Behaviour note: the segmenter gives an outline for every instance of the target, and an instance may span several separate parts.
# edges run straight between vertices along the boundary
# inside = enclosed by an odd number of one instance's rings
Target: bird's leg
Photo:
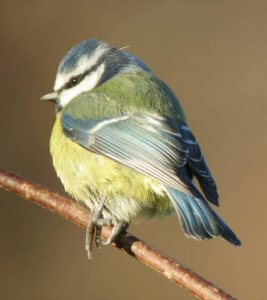
[[[107,240],[103,241],[102,242],[103,245],[107,245],[111,243],[124,231],[126,231],[129,226],[129,223],[120,221],[116,221],[113,228],[112,229],[112,233],[110,237]]]
[[[92,215],[91,220],[88,224],[86,231],[85,246],[85,247],[87,254],[89,260],[92,259],[92,246],[95,232],[96,232],[95,239],[96,245],[99,249],[100,243],[100,238],[101,230],[102,226],[110,224],[110,222],[103,223],[105,222],[102,218],[102,211],[105,201],[105,199],[101,200],[101,201]]]

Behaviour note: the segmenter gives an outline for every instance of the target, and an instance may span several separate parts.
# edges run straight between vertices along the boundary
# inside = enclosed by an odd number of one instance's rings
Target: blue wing
[[[134,169],[139,172],[157,179],[164,184],[180,190],[188,195],[194,192],[190,190],[191,182],[184,167],[187,161],[188,151],[186,148],[181,135],[173,130],[168,124],[164,118],[153,115],[136,114],[138,113],[113,118],[109,118],[98,120],[88,120],[84,121],[72,118],[67,114],[62,115],[61,121],[65,134],[76,142],[89,150],[105,156]]]
[[[203,198],[193,185],[184,167],[187,165],[191,172],[198,180],[205,196],[212,203],[218,205],[218,199],[217,188],[194,137],[185,123],[181,120],[179,126],[180,132],[176,131],[170,126],[165,118],[155,115],[150,115],[138,113],[134,114],[126,114],[119,117],[98,119],[96,120],[90,119],[85,121],[73,118],[66,113],[62,115],[61,122],[66,135],[76,142],[89,150],[108,157],[116,161],[134,169],[146,175],[152,176],[164,184],[177,189],[187,194]]]
[[[185,143],[188,150],[187,164],[192,172],[196,177],[205,196],[207,200],[214,204],[218,206],[219,204],[219,197],[217,191],[217,187],[215,182],[207,166],[199,146],[194,137],[190,129],[184,122],[180,122],[180,128],[184,143]]]

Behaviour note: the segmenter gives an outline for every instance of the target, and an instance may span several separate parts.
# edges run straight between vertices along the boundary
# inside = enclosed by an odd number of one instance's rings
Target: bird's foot
[[[117,221],[112,229],[112,233],[110,237],[107,240],[103,241],[102,242],[103,245],[107,245],[111,243],[116,240],[116,239],[122,232],[126,231],[129,226],[129,223],[123,222],[120,221],[120,222]]]
[[[113,242],[119,235],[120,234],[128,228],[129,224],[125,222],[114,220],[116,219],[107,219],[103,218],[103,216],[102,212],[105,200],[102,200],[95,211],[92,215],[91,219],[88,224],[86,232],[85,245],[85,251],[86,249],[88,259],[91,260],[92,258],[92,254],[93,240],[95,240],[96,247],[99,249],[102,245],[107,245]],[[101,240],[101,231],[103,226],[110,226],[113,225],[111,236],[106,240]]]

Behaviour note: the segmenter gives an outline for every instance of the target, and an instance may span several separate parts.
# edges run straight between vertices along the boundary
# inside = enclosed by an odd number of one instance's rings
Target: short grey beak
[[[58,93],[56,92],[52,92],[50,93],[49,93],[41,97],[40,100],[45,101],[56,101],[58,97]]]

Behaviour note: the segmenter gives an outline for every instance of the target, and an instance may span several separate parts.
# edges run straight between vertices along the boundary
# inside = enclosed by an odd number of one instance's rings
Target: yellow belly
[[[58,176],[62,182],[66,191],[78,201],[84,203],[90,210],[94,210],[101,199],[106,198],[105,205],[110,213],[119,220],[129,222],[138,219],[155,216],[163,216],[172,212],[173,208],[160,183],[152,178],[144,176],[134,170],[117,163],[105,157],[93,153],[87,150],[70,140],[63,134],[60,122],[61,115],[58,114],[52,133],[50,143],[50,149],[54,166]]]

